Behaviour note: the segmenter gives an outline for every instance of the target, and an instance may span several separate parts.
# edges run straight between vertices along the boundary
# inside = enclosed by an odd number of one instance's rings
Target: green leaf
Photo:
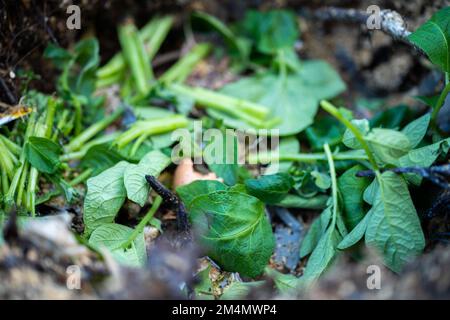
[[[334,259],[336,252],[336,248],[338,243],[340,242],[341,238],[338,232],[334,227],[330,227],[320,239],[308,260],[308,262],[303,274],[302,279],[308,282],[312,281],[318,278],[330,265]]]
[[[109,168],[113,166],[117,163],[125,159],[122,155],[117,152],[111,145],[110,143],[104,143],[106,144],[95,145],[90,148],[80,162],[80,166],[84,168],[89,168],[93,169],[93,175],[97,175]]]
[[[446,155],[450,147],[450,138],[447,138],[436,143],[423,147],[409,151],[406,155],[402,156],[399,160],[399,166],[404,167],[428,167],[432,165],[440,155]],[[404,175],[408,180],[416,185],[421,185],[422,177],[416,174],[411,174],[409,173]]]
[[[406,154],[411,148],[411,144],[408,138],[405,134],[395,130],[389,129],[374,128],[373,130],[366,135],[364,139],[368,142],[369,146],[374,154],[375,154],[376,158],[385,163],[392,164],[398,164],[398,159],[402,156]]]
[[[321,213],[319,217],[315,219],[308,231],[306,235],[301,244],[300,251],[300,258],[303,258],[311,253],[316,247],[320,240],[324,234],[330,222],[332,215],[332,208],[329,206]]]
[[[319,188],[325,190],[329,189],[331,186],[331,180],[330,176],[324,173],[315,170],[310,173],[314,180],[315,185]]]
[[[273,204],[281,201],[287,194],[293,185],[293,181],[291,177],[286,173],[278,173],[280,174],[268,175],[264,175],[257,179],[247,179],[245,182],[246,189],[248,190],[248,193],[258,198],[262,201],[269,204]]]
[[[216,261],[226,270],[238,272],[244,276],[255,277],[263,272],[273,252],[275,244],[271,226],[265,215],[264,204],[256,198],[239,192],[217,191],[195,198],[189,207],[190,215],[194,226],[199,233],[201,242],[208,248],[209,256]]]
[[[25,145],[25,157],[38,171],[50,174],[54,173],[59,167],[60,163],[59,157],[62,151],[62,149],[59,145],[52,141],[48,139],[40,137],[36,137],[32,136],[28,140]]]
[[[363,195],[370,183],[369,179],[356,177],[356,173],[359,171],[364,170],[364,167],[360,165],[356,165],[349,169],[338,178],[338,186],[343,204],[343,214],[347,227],[351,230],[358,224],[365,215]]]
[[[266,270],[266,274],[273,279],[276,287],[282,294],[296,294],[301,286],[301,279],[291,274],[284,274],[267,266]]]
[[[362,147],[359,141],[349,129],[346,129],[346,130],[342,139],[343,144],[352,149],[361,149]],[[370,130],[369,123],[366,119],[355,119],[351,121],[357,128],[361,133],[364,137]]]
[[[373,205],[375,198],[376,195],[378,191],[379,186],[378,181],[377,179],[374,179],[365,190],[363,194],[363,198],[365,202],[371,205]]]
[[[104,171],[100,174],[87,180],[87,191],[84,203],[84,213],[83,217],[86,230],[85,231],[88,235],[98,227],[106,223],[111,223],[122,206],[126,197],[126,191],[124,186],[123,177],[124,172],[129,164],[125,161],[121,161],[115,165],[115,166]]]
[[[315,121],[314,124],[306,129],[305,133],[311,146],[315,150],[322,150],[325,143],[327,143],[331,146],[334,146],[340,143],[342,139],[343,130],[343,126],[337,121],[331,117],[326,117]],[[290,151],[291,153],[296,152],[294,151]]]
[[[410,142],[411,148],[415,147],[421,142],[427,131],[429,123],[431,118],[431,115],[432,114],[428,113],[423,116],[413,121],[406,126],[400,131],[407,136]]]
[[[408,36],[409,40],[418,46],[424,51],[425,51],[432,62],[446,72],[450,72],[450,7],[446,7],[433,15],[431,19],[421,26],[415,32]]]
[[[257,50],[265,54],[275,54],[278,50],[293,47],[299,36],[299,32],[296,20],[296,16],[293,12],[285,10],[272,10],[267,12],[253,11],[247,11],[243,24],[245,32],[254,40]]]
[[[352,246],[362,239],[364,237],[367,227],[368,224],[372,215],[372,211],[370,210],[358,224],[352,229],[350,233],[349,232],[345,238],[341,241],[337,247],[338,249],[343,250],[348,248]]]
[[[147,258],[145,243],[144,234],[140,233],[132,243],[130,248],[123,248],[122,246],[129,238],[133,234],[133,229],[119,224],[109,223],[102,225],[93,231],[89,239],[89,244],[98,249],[104,248],[108,249],[111,254],[119,263],[133,267],[142,267],[145,265]]]
[[[133,164],[128,165],[124,172],[124,183],[127,194],[127,198],[143,207],[148,198],[148,196],[150,189],[144,175],[149,175],[158,176],[171,162],[170,158],[158,150],[154,151],[151,151],[145,155],[137,165]]]
[[[228,187],[224,184],[218,181],[214,180],[198,180],[189,184],[180,186],[176,188],[176,191],[185,205],[186,207],[190,207],[193,200],[200,196],[211,193],[217,191],[225,191]]]
[[[367,245],[376,248],[379,252],[383,254],[385,264],[395,272],[399,272],[406,263],[423,251],[425,244],[424,237],[418,217],[410,196],[407,185],[403,177],[389,171],[383,173],[379,181],[379,187],[374,200],[372,211],[372,215],[369,220],[365,237]]]
[[[315,60],[303,62],[301,70],[294,74],[290,74],[285,77],[270,73],[244,78],[238,81],[225,86],[222,90],[224,93],[235,97],[247,99],[267,107],[271,110],[271,118],[278,117],[283,121],[273,127],[279,129],[281,136],[285,136],[295,134],[303,130],[313,123],[313,119],[317,111],[319,101],[323,99],[331,98],[341,93],[345,89],[345,85],[339,76],[327,62]],[[209,114],[216,118],[224,119],[224,123],[229,126],[239,128],[248,128],[248,125],[231,117],[224,113],[213,110],[208,110]]]

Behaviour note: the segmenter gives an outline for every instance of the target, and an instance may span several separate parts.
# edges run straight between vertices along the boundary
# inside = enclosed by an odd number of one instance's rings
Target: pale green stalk
[[[140,233],[142,233],[145,227],[153,217],[156,212],[161,204],[163,199],[159,196],[157,196],[154,200],[152,207],[150,209],[134,230],[133,232],[127,240],[122,244],[122,248],[126,249],[130,247],[133,242],[137,237]]]
[[[86,142],[103,130],[116,120],[124,111],[124,109],[120,108],[113,113],[109,116],[100,121],[95,123],[85,130],[78,136],[73,139],[65,148],[67,152],[75,151],[79,150]]]

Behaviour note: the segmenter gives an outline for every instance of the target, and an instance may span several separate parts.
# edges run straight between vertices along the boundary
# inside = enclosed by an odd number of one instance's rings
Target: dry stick
[[[450,185],[447,181],[446,176],[450,178],[450,163],[445,165],[437,166],[433,166],[429,168],[417,167],[403,167],[387,169],[381,169],[381,171],[391,171],[398,174],[411,173],[417,174],[429,180],[444,189],[450,189]],[[356,173],[356,177],[371,177],[375,176],[374,171],[370,170],[364,170]]]
[[[156,177],[150,175],[146,175],[145,177],[150,186],[157,194],[161,196],[164,204],[175,210],[176,210],[177,218],[178,229],[181,231],[188,231],[189,227],[189,223],[188,221],[186,209],[182,201],[172,192],[168,189],[156,179]]]
[[[337,8],[335,7],[328,7],[316,10],[302,10],[299,14],[307,18],[318,19],[324,21],[340,21],[354,23],[358,23],[366,26],[367,21],[372,17],[372,14],[362,10]],[[380,31],[382,31],[394,39],[402,42],[414,48],[418,52],[426,56],[422,49],[421,49],[411,42],[409,41],[408,36],[412,33],[407,29],[407,25],[401,15],[395,11],[391,10],[380,10]]]

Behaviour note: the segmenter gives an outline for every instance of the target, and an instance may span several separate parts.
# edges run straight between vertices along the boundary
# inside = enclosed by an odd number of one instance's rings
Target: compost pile
[[[6,7],[1,19],[3,56],[0,60],[0,298],[252,299],[265,298],[449,298],[450,278],[447,271],[450,264],[449,237],[450,188],[449,181],[450,115],[450,8],[445,0],[430,7],[420,1],[392,6],[412,22],[407,24],[396,11],[381,11],[380,28],[368,31],[361,19],[367,19],[366,2],[346,1],[343,8],[323,8],[318,0],[310,5],[253,1],[241,5],[231,2],[156,2],[140,9],[133,1],[78,3],[82,11],[81,30],[67,31],[65,9],[70,3],[37,5],[34,1],[19,1]],[[125,13],[119,8],[126,3],[132,9]]]

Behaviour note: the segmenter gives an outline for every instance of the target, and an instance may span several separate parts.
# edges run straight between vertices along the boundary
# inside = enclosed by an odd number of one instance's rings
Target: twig
[[[324,21],[340,21],[354,23],[358,23],[366,26],[367,21],[371,17],[371,13],[367,13],[366,11],[353,9],[347,9],[332,7],[328,7],[315,10],[302,10],[300,13],[303,17],[317,19]],[[386,9],[384,10],[380,10],[380,30],[390,36],[395,40],[400,41],[414,48],[418,52],[425,55],[425,52],[408,40],[408,36],[412,33],[407,29],[407,25],[401,15],[395,11]]]
[[[189,223],[188,221],[186,209],[183,203],[177,196],[158,181],[155,177],[150,175],[145,175],[146,180],[156,193],[162,197],[163,203],[175,210],[176,210],[177,218],[178,229],[181,231],[188,231],[189,227]]]
[[[417,167],[403,167],[387,169],[383,169],[380,171],[390,171],[398,174],[411,173],[417,174],[424,178],[428,179],[428,180],[444,189],[450,189],[450,185],[447,180],[447,177],[450,177],[450,164],[445,164],[447,165],[435,166],[429,168]],[[370,170],[364,170],[356,173],[356,177],[374,177],[375,175],[374,171]]]

